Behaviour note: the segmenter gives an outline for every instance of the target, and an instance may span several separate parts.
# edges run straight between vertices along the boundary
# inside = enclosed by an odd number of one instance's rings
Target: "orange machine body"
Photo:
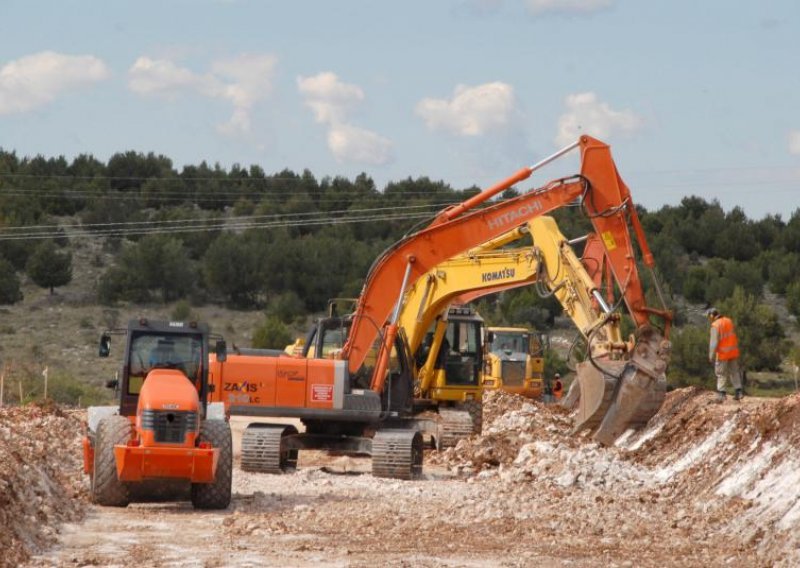
[[[140,391],[136,415],[128,418],[135,424],[138,436],[125,445],[115,445],[114,450],[118,475],[121,481],[138,481],[154,478],[176,478],[187,479],[194,483],[209,483],[214,480],[218,458],[218,449],[196,447],[200,421],[200,403],[197,389],[182,371],[171,369],[154,369],[148,373]]]
[[[229,354],[224,362],[220,362],[212,354],[209,373],[213,400],[224,402],[229,412],[236,413],[279,415],[283,412],[295,416],[301,408],[316,411],[332,411],[341,410],[344,398],[346,370],[345,361],[291,356],[276,356],[270,357]]]
[[[138,435],[125,444],[113,446],[118,474],[120,481],[141,481],[145,479],[164,478],[186,479],[194,483],[211,483],[216,472],[219,450],[212,448],[196,447],[200,424],[200,402],[196,388],[182,372],[174,369],[153,369],[147,376],[141,388],[136,415],[128,417]],[[95,450],[87,437],[83,442],[84,473],[91,473]]]

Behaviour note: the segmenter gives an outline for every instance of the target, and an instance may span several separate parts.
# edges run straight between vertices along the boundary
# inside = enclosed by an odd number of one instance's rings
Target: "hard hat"
[[[560,378],[560,374],[559,373],[555,373],[555,378]]]
[[[716,308],[712,307],[711,307],[706,310],[705,314],[708,319],[713,319],[719,316],[719,312]]]

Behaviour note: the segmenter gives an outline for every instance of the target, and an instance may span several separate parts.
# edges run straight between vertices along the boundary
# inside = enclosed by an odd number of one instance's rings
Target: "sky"
[[[0,148],[28,157],[91,154],[104,161],[119,151],[155,152],[171,158],[176,168],[205,161],[225,167],[258,165],[268,172],[309,169],[316,177],[369,175],[381,190],[387,182],[423,175],[458,188],[489,186],[587,134],[607,142],[635,201],[649,209],[676,204],[687,194],[718,200],[727,211],[739,205],[752,219],[775,213],[787,220],[800,203],[800,3],[795,0],[728,1],[552,0],[303,1],[237,0],[0,0]],[[579,170],[579,157],[574,153],[535,173],[522,190]]]

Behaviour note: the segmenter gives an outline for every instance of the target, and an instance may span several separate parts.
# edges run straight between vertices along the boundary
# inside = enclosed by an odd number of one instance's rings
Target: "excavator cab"
[[[405,336],[402,332],[396,339],[388,359],[386,387],[381,394],[384,409],[391,411],[409,410],[412,400],[412,375],[413,367]],[[306,336],[300,356],[304,358],[319,359],[336,359],[342,349],[351,325],[351,319],[347,316],[332,315],[317,320]],[[350,377],[352,388],[364,389],[368,388],[376,362],[378,347],[373,346],[369,354],[365,357],[363,367]]]
[[[446,388],[452,386],[462,387],[466,386],[479,387],[483,354],[482,343],[484,322],[481,316],[471,309],[466,307],[451,308],[449,320],[442,349],[447,354],[444,366],[445,373],[440,383],[436,383],[439,388]]]

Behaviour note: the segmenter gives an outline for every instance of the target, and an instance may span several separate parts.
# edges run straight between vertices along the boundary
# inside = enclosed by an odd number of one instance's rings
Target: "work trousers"
[[[724,391],[728,382],[732,385],[734,389],[741,389],[742,385],[741,376],[738,359],[730,359],[732,360],[716,361],[715,366],[715,373],[717,380],[717,391]]]

